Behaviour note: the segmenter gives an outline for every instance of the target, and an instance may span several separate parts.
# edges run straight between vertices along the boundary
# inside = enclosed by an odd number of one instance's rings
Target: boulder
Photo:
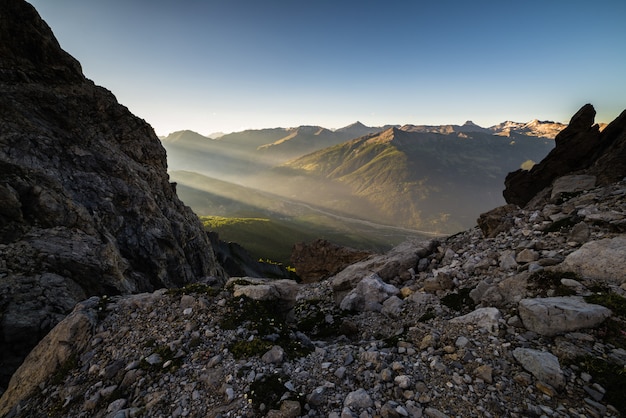
[[[28,355],[23,363],[11,378],[6,391],[0,399],[0,416],[3,416],[15,406],[12,402],[26,398],[58,370],[69,362],[76,362],[76,358],[87,346],[93,334],[97,320],[97,308],[100,301],[96,296],[76,305],[70,314],[58,323]]]
[[[620,235],[613,238],[609,238],[588,242],[583,245],[577,250],[568,255],[563,262],[557,268],[562,271],[572,271],[586,278],[600,280],[610,284],[620,285],[626,282],[626,268],[624,268],[624,260],[626,260],[626,235]]]
[[[370,257],[373,253],[369,251],[355,249],[334,244],[324,239],[318,239],[308,244],[304,243],[298,243],[294,245],[291,256],[291,260],[299,276],[304,283],[315,282],[325,279],[334,275],[350,265]]]
[[[416,267],[419,259],[422,259],[433,252],[439,242],[435,240],[421,242],[407,241],[398,245],[385,254],[375,255],[356,263],[350,265],[331,278],[332,282],[332,287],[339,303],[348,292],[355,287],[362,278],[367,277],[372,274],[376,274],[384,281],[388,281],[403,274]]]
[[[590,175],[584,175],[569,175],[560,177],[555,180],[552,186],[551,196],[551,200],[557,199],[565,194],[569,194],[594,188],[596,184],[596,176]]]
[[[522,299],[518,305],[519,315],[523,323],[526,328],[541,335],[552,336],[563,333],[582,329],[596,327],[612,314],[609,309],[599,305],[586,303],[582,297],[572,297],[557,297],[526,299]]]
[[[507,231],[514,226],[514,215],[519,209],[517,205],[513,204],[503,205],[488,212],[481,214],[477,220],[477,223],[486,238],[492,238],[496,236],[501,232]]]
[[[381,311],[383,302],[392,296],[398,295],[400,293],[399,289],[392,285],[385,283],[377,274],[373,274],[361,280],[360,280],[356,287],[344,297],[340,304],[341,310],[356,311]]]
[[[233,297],[239,297],[244,296],[257,301],[275,301],[283,311],[287,311],[292,308],[295,304],[298,287],[297,283],[292,280],[285,279],[277,280],[245,277],[243,278],[230,278],[227,282],[225,287],[233,290]]]
[[[550,385],[557,390],[564,388],[566,382],[557,357],[548,352],[525,348],[516,348],[513,352],[513,356],[522,366],[526,370],[539,380]]]
[[[507,203],[512,203],[522,206],[537,207],[551,198],[557,198],[562,183],[556,184],[556,191],[545,193],[556,179],[568,175],[587,175],[596,177],[596,185],[606,185],[620,180],[626,177],[626,110],[600,132],[598,124],[594,124],[595,110],[592,105],[586,104],[573,116],[568,126],[555,137],[556,146],[541,162],[528,171],[518,170],[507,175],[503,194]],[[577,179],[583,181],[578,187],[591,188],[592,179],[585,176]],[[566,180],[571,183],[572,178]]]
[[[491,307],[484,308],[479,308],[465,315],[451,319],[450,322],[454,324],[472,324],[487,330],[492,334],[497,334],[499,329],[499,321],[501,318],[501,313],[497,308]]]

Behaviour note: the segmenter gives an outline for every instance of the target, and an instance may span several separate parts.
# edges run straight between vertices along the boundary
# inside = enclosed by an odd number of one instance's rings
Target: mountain
[[[489,128],[495,135],[506,136],[510,136],[515,134],[554,139],[558,133],[564,129],[567,125],[561,123],[549,121],[540,121],[536,119],[526,123],[522,123],[507,121]]]
[[[194,171],[210,176],[232,181],[238,181],[255,175],[259,172],[281,164],[293,159],[324,148],[332,146],[363,135],[379,131],[384,128],[368,127],[359,123],[354,124],[334,131],[318,126],[302,126],[291,128],[275,128],[243,131],[227,134],[213,140],[191,131],[183,131],[175,132],[161,139],[168,154],[168,162],[170,170],[181,170]]]
[[[503,202],[501,195],[502,180],[507,173],[518,168],[527,160],[538,161],[552,149],[554,141],[524,136],[503,138],[470,126],[462,131],[451,131],[441,128],[447,134],[410,127],[391,128],[383,132],[369,135],[313,153],[287,163],[267,174],[260,174],[258,178],[259,187],[270,182],[275,193],[285,196],[290,195],[302,200],[344,213],[416,229],[451,233],[471,225],[478,214]]]
[[[94,296],[150,292],[158,288],[181,286],[209,276],[224,279],[224,274],[214,257],[212,247],[197,216],[179,200],[167,174],[166,152],[151,127],[119,104],[111,92],[86,79],[78,62],[61,48],[50,29],[31,5],[22,0],[3,0],[0,4],[0,199],[0,386],[4,388],[10,376],[34,345],[82,300]]]

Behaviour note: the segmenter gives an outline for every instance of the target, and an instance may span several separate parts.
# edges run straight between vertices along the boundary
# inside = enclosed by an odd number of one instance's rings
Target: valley
[[[490,128],[483,128],[468,121],[463,125],[416,125],[368,127],[358,122],[335,131],[316,126],[251,130],[211,138],[189,131],[180,131],[160,139],[167,151],[169,172],[182,200],[201,217],[228,217],[230,222],[206,222],[207,228],[219,233],[222,240],[239,242],[255,256],[288,264],[291,247],[297,242],[323,238],[343,245],[380,252],[410,238],[452,234],[474,225],[478,214],[503,203],[502,183],[506,173],[541,160],[554,146],[553,136],[565,125],[534,120],[528,123],[505,122]]]

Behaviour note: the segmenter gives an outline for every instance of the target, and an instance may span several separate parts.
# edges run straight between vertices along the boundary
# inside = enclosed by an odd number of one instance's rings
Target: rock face
[[[550,186],[553,180],[564,175],[585,171],[598,177],[598,184],[605,185],[626,177],[626,112],[624,112],[601,132],[597,124],[594,125],[595,111],[592,105],[586,104],[572,118],[568,126],[555,137],[556,146],[541,162],[528,171],[520,169],[507,175],[503,194],[507,203],[524,206],[543,189]]]
[[[291,256],[291,260],[299,275],[303,282],[315,282],[329,277],[339,272],[349,265],[365,259],[372,255],[371,252],[344,247],[332,243],[326,240],[318,239],[309,244],[303,243],[297,243],[293,248]]]
[[[5,0],[0,5],[0,118],[0,329],[1,386],[5,385],[10,375],[32,347],[81,300],[93,295],[132,293],[185,284],[206,276],[223,276],[198,218],[178,198],[168,178],[165,152],[151,127],[118,103],[113,95],[85,78],[77,61],[61,49],[50,29],[29,4],[21,0]]]

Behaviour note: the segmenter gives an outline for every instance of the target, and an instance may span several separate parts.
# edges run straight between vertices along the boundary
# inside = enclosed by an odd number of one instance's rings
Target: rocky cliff
[[[207,276],[222,276],[206,234],[196,216],[179,200],[166,172],[166,154],[151,127],[118,103],[112,93],[85,78],[77,61],[61,49],[50,29],[29,4],[22,0],[3,0],[0,4],[0,157],[0,385],[4,386],[27,352],[80,301],[94,295],[128,294],[184,285]]]
[[[507,175],[505,182],[505,189],[503,194],[507,202],[521,206],[525,205],[542,190],[550,186],[553,180],[563,175],[577,173],[581,174],[588,173],[596,176],[598,183],[604,185],[622,179],[626,174],[626,111],[601,131],[594,121],[596,112],[592,104],[585,104],[572,118],[568,126],[555,137],[556,146],[540,163],[534,166],[529,171],[520,169]]]

